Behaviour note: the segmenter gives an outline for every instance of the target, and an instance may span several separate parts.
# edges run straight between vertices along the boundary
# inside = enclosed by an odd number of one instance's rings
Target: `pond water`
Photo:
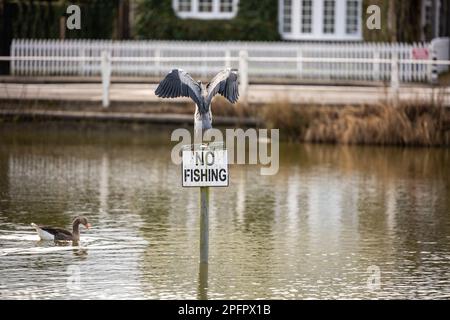
[[[280,170],[276,176],[260,176],[258,166],[232,165],[229,187],[211,189],[209,267],[199,266],[199,189],[181,187],[180,168],[170,162],[170,129],[139,126],[96,126],[72,124],[16,124],[2,123],[0,129],[0,299],[85,299],[201,299],[418,298],[450,298],[450,149],[433,148],[360,147],[300,144],[282,144],[280,154]],[[85,215],[93,226],[90,230],[82,229],[79,247],[39,241],[30,222],[70,228],[71,220],[78,215]]]

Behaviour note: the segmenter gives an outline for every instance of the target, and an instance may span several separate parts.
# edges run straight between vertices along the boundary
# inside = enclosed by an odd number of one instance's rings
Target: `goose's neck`
[[[79,240],[80,234],[79,229],[79,225],[80,223],[77,219],[75,222],[74,220],[73,227],[73,233],[72,231],[73,239],[75,240]]]

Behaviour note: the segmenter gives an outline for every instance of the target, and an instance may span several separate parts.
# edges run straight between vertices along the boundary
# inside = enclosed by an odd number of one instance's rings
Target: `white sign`
[[[227,155],[227,151],[222,149],[212,150],[205,149],[203,150],[182,150],[182,187],[204,187],[208,186],[215,187],[226,187],[229,183],[229,179]]]

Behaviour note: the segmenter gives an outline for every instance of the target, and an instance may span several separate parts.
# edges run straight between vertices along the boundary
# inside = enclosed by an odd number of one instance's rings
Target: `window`
[[[212,4],[212,0],[198,0],[199,2],[199,11],[202,12],[212,12],[213,9]]]
[[[423,25],[422,27],[425,39],[430,39],[434,38],[438,36],[438,28],[439,18],[438,20],[439,14],[435,11],[438,10],[438,5],[432,0],[424,0],[422,6],[423,4],[423,18],[422,16]]]
[[[220,1],[220,12],[232,12],[233,10],[233,0],[224,0]]]
[[[181,18],[208,19],[231,19],[235,17],[237,13],[238,7],[238,0],[172,0],[172,6],[177,16]]]
[[[302,0],[301,11],[301,33],[311,33],[312,31],[312,0]]]
[[[333,0],[326,0],[324,1],[323,24],[323,33],[326,34],[331,34],[335,32],[335,1]]]
[[[284,17],[283,22],[283,32],[290,33],[292,29],[292,0],[284,0],[283,11],[283,15]]]
[[[278,0],[279,10],[279,31],[283,39],[290,40],[316,40],[325,41],[362,40],[362,6],[363,0]]]
[[[354,34],[358,32],[358,24],[359,18],[358,1],[351,0],[347,0],[346,3],[346,33],[349,34]]]
[[[187,12],[191,11],[191,0],[179,0],[178,5],[178,11],[183,12]]]

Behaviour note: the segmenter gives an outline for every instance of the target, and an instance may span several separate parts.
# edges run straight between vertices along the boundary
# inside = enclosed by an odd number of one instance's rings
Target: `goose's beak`
[[[85,225],[87,229],[90,229],[91,225],[92,224],[88,223]]]

